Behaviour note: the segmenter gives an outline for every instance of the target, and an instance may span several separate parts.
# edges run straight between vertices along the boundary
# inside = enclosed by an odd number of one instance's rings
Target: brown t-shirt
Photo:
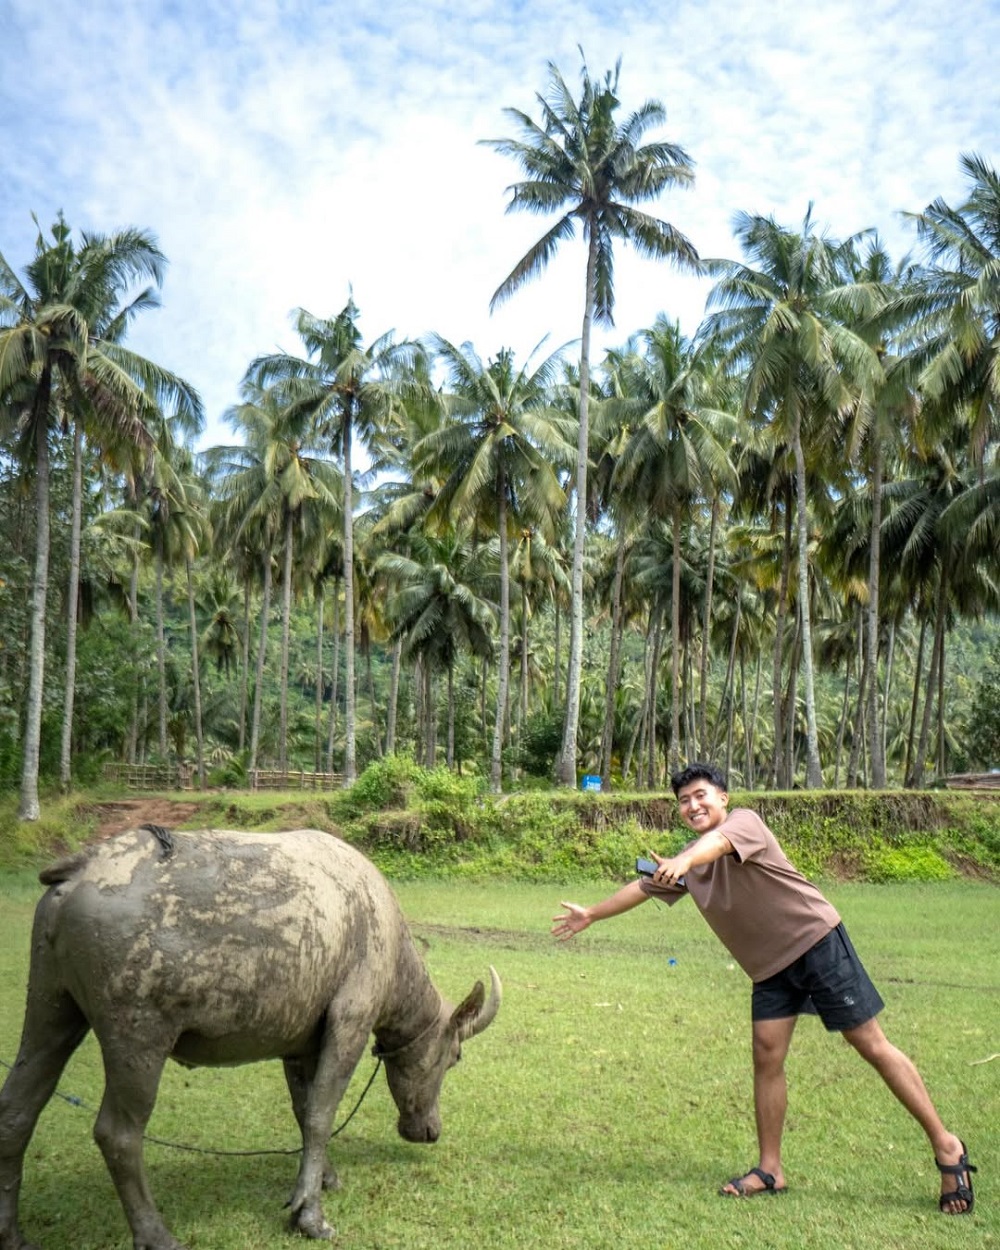
[[[840,916],[817,888],[792,866],[771,831],[754,811],[746,809],[733,809],[718,829],[733,845],[733,854],[687,871],[684,886],[661,886],[646,878],[639,883],[646,894],[671,905],[689,893],[709,925],[754,982],[765,980],[791,964],[840,923]]]

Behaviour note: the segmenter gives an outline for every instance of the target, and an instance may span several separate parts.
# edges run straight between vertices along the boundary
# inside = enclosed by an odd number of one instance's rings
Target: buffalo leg
[[[76,1004],[68,994],[35,990],[33,986],[29,996],[19,1053],[0,1093],[0,1250],[31,1250],[18,1228],[18,1205],[25,1153],[41,1112],[51,1097],[68,1060],[85,1036],[89,1026]]]
[[[105,1091],[93,1134],[104,1157],[133,1235],[134,1250],[185,1250],[168,1231],[157,1208],[148,1183],[143,1160],[143,1136],[154,1106],[160,1079],[167,1055],[161,1040],[152,1042],[153,1030],[136,1027],[133,1020],[127,1040],[101,1038],[101,1029],[95,1026],[102,1044],[105,1073]]]
[[[312,1078],[307,1084],[304,1109],[301,1120],[303,1150],[299,1173],[291,1203],[291,1223],[293,1228],[306,1236],[319,1239],[333,1237],[334,1231],[324,1217],[320,1199],[327,1159],[326,1152],[337,1108],[366,1045],[371,1027],[370,1021],[328,1018]]]
[[[293,1111],[301,1133],[304,1133],[308,1089],[315,1073],[315,1058],[285,1059],[283,1063],[286,1080],[291,1098]],[[324,1190],[334,1191],[340,1189],[341,1185],[334,1168],[327,1159],[324,1166],[324,1172],[322,1185]]]

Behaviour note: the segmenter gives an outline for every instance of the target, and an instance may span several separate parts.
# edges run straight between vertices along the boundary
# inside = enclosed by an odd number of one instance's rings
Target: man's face
[[[684,824],[698,835],[714,829],[724,821],[727,815],[728,793],[706,779],[696,779],[680,789],[677,796],[681,818]]]

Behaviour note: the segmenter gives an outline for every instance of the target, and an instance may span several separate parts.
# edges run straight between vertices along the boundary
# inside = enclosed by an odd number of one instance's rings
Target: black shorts
[[[780,972],[753,985],[752,1020],[780,1019],[815,1010],[829,1031],[843,1031],[857,1027],[878,1014],[885,1005],[857,955],[843,925],[839,924],[804,954]]]

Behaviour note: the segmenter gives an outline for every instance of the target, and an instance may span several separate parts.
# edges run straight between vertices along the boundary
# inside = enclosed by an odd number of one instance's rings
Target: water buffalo
[[[281,1058],[304,1148],[290,1205],[292,1228],[317,1239],[334,1235],[321,1207],[321,1190],[337,1183],[325,1157],[336,1109],[372,1032],[385,1063],[388,1083],[399,1113],[398,1130],[410,1142],[434,1142],[440,1134],[438,1099],[444,1074],[458,1060],[461,1042],[488,1027],[500,1006],[501,985],[494,969],[488,1001],[482,982],[454,1009],[435,989],[417,952],[393,894],[373,864],[337,837],[311,830],[269,834],[209,831],[170,834],[153,825],[121,835],[45,869],[40,878],[49,888],[38,904],[34,921],[26,1014],[19,1054],[0,1095],[0,1250],[31,1250],[18,1228],[17,1210],[24,1155],[35,1125],[69,1057],[92,1027],[101,1047],[106,1087],[94,1131],[132,1231],[135,1250],[184,1250],[167,1229],[152,1198],[143,1163],[143,1136],[168,1056],[190,1066],[235,1064]]]

